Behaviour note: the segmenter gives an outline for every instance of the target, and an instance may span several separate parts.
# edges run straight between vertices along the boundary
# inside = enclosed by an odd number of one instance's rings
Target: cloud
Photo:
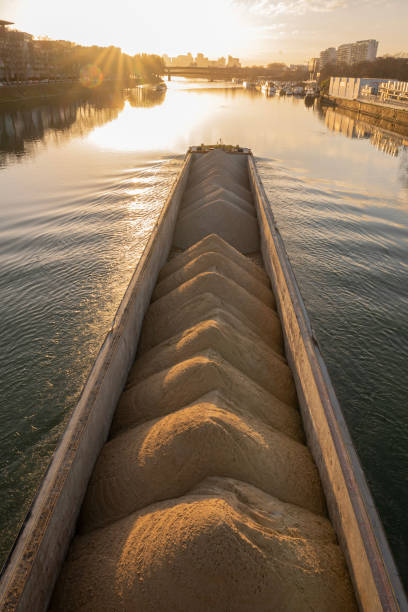
[[[329,12],[341,8],[346,8],[349,4],[349,0],[235,0],[235,4],[239,6],[244,7],[250,12],[255,15],[263,15],[261,16],[284,14],[284,13],[293,14],[304,14],[307,12]]]
[[[295,14],[302,15],[309,12],[330,12],[339,9],[358,7],[366,5],[369,9],[375,6],[381,6],[386,7],[397,0],[232,0],[232,3],[236,6],[247,9],[252,14],[262,16],[284,14]]]

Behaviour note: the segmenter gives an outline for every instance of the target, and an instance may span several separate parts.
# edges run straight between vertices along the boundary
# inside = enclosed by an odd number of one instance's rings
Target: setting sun
[[[119,0],[113,4],[110,0],[72,0],[67,8],[58,6],[58,19],[55,13],[55,3],[43,0],[39,2],[21,2],[12,13],[19,26],[38,35],[45,34],[53,38],[63,38],[84,44],[113,45],[119,46],[126,52],[132,54],[142,51],[160,54],[166,53],[170,55],[190,51],[194,53],[201,51],[213,57],[227,53],[238,54],[246,45],[246,27],[240,12],[230,0],[209,0],[199,9],[196,3],[186,0],[178,0],[172,3],[165,0],[154,0],[147,2],[131,2],[127,0]]]

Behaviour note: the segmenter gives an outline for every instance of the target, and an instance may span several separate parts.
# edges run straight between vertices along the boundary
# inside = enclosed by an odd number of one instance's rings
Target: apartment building
[[[351,64],[352,62],[352,50],[353,44],[351,43],[346,43],[348,44],[343,44],[338,47],[337,52],[337,60],[336,58],[337,63],[342,63]]]
[[[368,39],[349,43],[342,44],[336,49],[333,47],[328,48],[320,53],[320,70],[329,63],[346,64],[352,64],[367,61],[373,61],[376,59],[379,42],[373,39]],[[308,63],[310,64],[314,58]],[[311,72],[310,67],[309,68],[309,72]]]
[[[17,80],[24,80],[30,75],[32,68],[32,41],[33,37],[28,33],[8,29],[12,22],[0,20],[0,80],[6,81]]]
[[[337,50],[337,63],[343,63],[352,64],[367,61],[374,61],[376,58],[378,46],[378,41],[372,39],[356,41],[355,43],[349,43],[340,45]]]
[[[376,59],[378,47],[379,42],[373,39],[364,40],[358,41],[352,45],[352,58],[351,63],[356,63],[364,61],[373,61]]]
[[[330,47],[320,53],[320,59],[319,61],[320,69],[323,69],[327,64],[332,63],[336,63],[337,53],[335,48],[334,47]]]

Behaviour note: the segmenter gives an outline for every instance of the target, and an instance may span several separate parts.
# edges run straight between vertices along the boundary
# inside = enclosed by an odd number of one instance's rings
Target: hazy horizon
[[[213,59],[230,54],[239,57],[243,64],[266,63],[277,61],[288,63],[304,63],[311,57],[318,56],[322,49],[362,39],[373,38],[379,40],[378,56],[408,51],[406,28],[408,20],[408,0],[207,0],[201,13],[197,5],[187,0],[176,0],[172,3],[159,0],[134,4],[129,0],[117,0],[114,5],[107,0],[72,0],[69,4],[56,6],[51,0],[38,0],[35,4],[30,0],[0,0],[0,18],[14,22],[16,28],[38,36],[46,35],[54,39],[65,39],[81,44],[115,45],[131,55],[141,52],[174,55],[190,51],[194,56],[199,51]]]

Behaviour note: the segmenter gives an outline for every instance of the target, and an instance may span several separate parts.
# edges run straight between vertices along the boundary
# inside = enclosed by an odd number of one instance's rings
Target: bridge
[[[270,79],[277,78],[276,71],[274,74],[267,69],[262,69],[262,74],[259,73],[252,68],[246,67],[237,67],[231,68],[225,67],[203,67],[191,66],[187,67],[167,66],[165,69],[165,73],[170,81],[172,76],[176,76],[190,78],[202,78],[210,80],[225,80],[234,78],[247,79],[261,78]]]

